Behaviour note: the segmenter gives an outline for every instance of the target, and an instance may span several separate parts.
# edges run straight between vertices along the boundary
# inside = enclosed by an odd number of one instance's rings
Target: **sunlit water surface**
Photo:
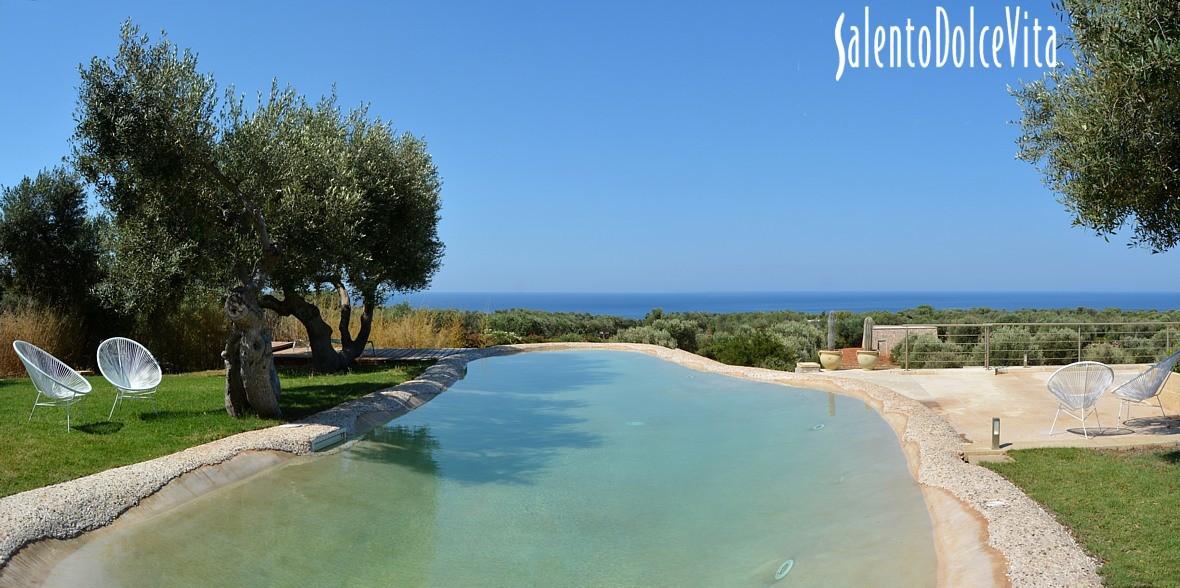
[[[604,351],[562,351],[489,358],[471,363],[465,379],[424,407],[393,422],[340,453],[295,459],[141,522],[130,523],[91,542],[56,566],[49,585],[174,586],[925,586],[935,584],[935,558],[929,516],[892,430],[874,411],[856,399],[697,372],[641,354]],[[775,574],[788,558],[796,562],[788,576],[776,582]]]

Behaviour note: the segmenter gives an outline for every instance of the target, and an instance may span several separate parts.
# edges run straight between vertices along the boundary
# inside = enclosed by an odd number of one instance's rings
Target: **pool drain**
[[[791,571],[795,563],[794,559],[788,559],[779,567],[775,574],[775,581],[779,581],[785,578]]]
[[[825,428],[825,425],[821,423],[822,424],[817,424],[810,428],[814,431],[819,431]]]

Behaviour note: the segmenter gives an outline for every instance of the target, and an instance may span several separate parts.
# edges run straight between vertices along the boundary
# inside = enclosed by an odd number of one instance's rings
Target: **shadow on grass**
[[[138,415],[139,419],[146,422],[178,420],[200,417],[225,415],[225,408],[218,408],[203,410],[164,410],[153,412],[145,412]]]
[[[95,435],[107,435],[116,433],[124,427],[124,423],[112,421],[102,421],[75,426],[73,429],[84,433]]]
[[[393,385],[378,385],[368,382],[356,382],[354,383],[326,384],[311,384],[291,387],[283,389],[280,399],[280,406],[285,421],[296,421],[351,400]]]
[[[1160,454],[1160,458],[1167,463],[1171,465],[1180,465],[1180,451],[1168,451]]]

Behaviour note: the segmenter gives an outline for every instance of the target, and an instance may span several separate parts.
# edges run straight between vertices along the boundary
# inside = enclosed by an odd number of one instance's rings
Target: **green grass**
[[[4,439],[0,457],[0,497],[116,467],[147,460],[244,431],[276,425],[279,421],[251,417],[229,418],[224,409],[224,378],[220,371],[166,375],[157,395],[158,413],[153,412],[150,400],[121,402],[111,421],[106,418],[116,395],[112,386],[100,377],[90,377],[94,391],[71,408],[73,431],[66,432],[64,408],[38,407],[30,423],[27,419],[36,393],[28,379],[0,379],[0,439]],[[282,373],[283,390],[281,404],[286,420],[297,420],[345,401],[411,379],[423,370],[419,365],[377,369],[357,369],[348,373],[324,375],[290,372]]]
[[[1087,550],[1103,562],[1100,572],[1107,587],[1180,586],[1180,447],[1127,450],[1059,449],[1033,449],[1009,452],[1014,462],[984,464],[1007,478],[1056,515],[1059,521],[1068,526]]]

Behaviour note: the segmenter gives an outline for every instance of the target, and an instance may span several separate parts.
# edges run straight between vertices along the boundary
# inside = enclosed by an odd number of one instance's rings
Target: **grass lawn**
[[[1103,562],[1100,572],[1108,587],[1175,586],[1180,582],[1180,447],[1161,449],[1157,447],[1131,450],[1100,450],[1071,448],[1033,449],[1008,452],[1013,462],[984,464],[1007,478],[1056,515],[1059,521],[1070,527],[1083,546]]]
[[[165,376],[157,395],[158,413],[154,413],[150,401],[122,401],[111,420],[107,416],[116,395],[112,386],[100,377],[88,377],[94,390],[71,408],[73,431],[65,430],[65,408],[38,407],[31,422],[27,421],[36,393],[28,379],[0,379],[0,436],[4,441],[0,456],[0,497],[112,468],[146,460],[241,432],[276,425],[279,421],[248,417],[234,420],[224,410],[224,375],[220,372],[201,372]],[[424,366],[411,365],[377,369],[358,368],[348,373],[323,375],[281,371],[283,390],[280,401],[286,420],[297,420],[350,399],[408,380],[422,372]]]

